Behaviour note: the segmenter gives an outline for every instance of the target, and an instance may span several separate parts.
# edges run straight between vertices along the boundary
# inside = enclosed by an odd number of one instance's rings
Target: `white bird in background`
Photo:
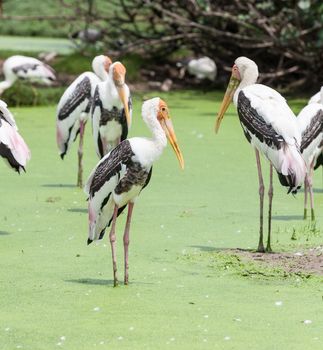
[[[152,138],[137,137],[124,140],[109,153],[102,158],[96,167],[92,172],[85,187],[85,191],[89,196],[88,204],[89,222],[89,228],[88,245],[94,240],[102,239],[104,235],[106,227],[111,225],[111,229],[109,237],[112,250],[112,256],[114,279],[114,287],[118,282],[117,276],[116,255],[115,249],[116,241],[115,229],[117,217],[124,209],[128,204],[128,213],[126,225],[123,238],[124,248],[124,260],[125,266],[124,283],[128,285],[128,259],[129,231],[133,207],[136,199],[144,187],[148,185],[151,176],[153,164],[160,156],[167,144],[167,137],[172,146],[180,163],[181,168],[184,168],[184,162],[182,154],[179,148],[173,126],[170,117],[167,105],[164,101],[159,98],[153,98],[143,103],[142,110],[142,116],[146,124],[152,133]]]
[[[6,103],[0,100],[0,155],[4,158],[8,165],[16,171],[20,173],[21,170],[25,171],[25,167],[27,162],[30,158],[30,152],[25,142],[19,133],[18,129],[13,116],[7,107]]]
[[[208,80],[214,81],[216,77],[217,73],[217,68],[215,62],[210,58],[206,56],[198,59],[193,59],[188,62],[187,69],[190,74],[201,80],[204,79],[210,79]]]
[[[307,196],[309,192],[311,210],[311,220],[315,220],[313,189],[313,178],[314,168],[320,155],[322,154],[323,146],[323,104],[315,103],[311,103],[304,107],[297,117],[297,120],[302,137],[300,150],[306,163],[307,173],[304,184],[304,219],[307,219]],[[323,88],[322,91],[322,98],[323,96]]]
[[[281,184],[289,188],[288,192],[296,193],[298,189],[304,181],[306,173],[306,166],[304,161],[300,152],[301,136],[297,123],[296,117],[282,96],[276,91],[262,84],[256,84],[258,76],[258,68],[255,62],[245,57],[238,57],[232,68],[232,74],[216,120],[216,131],[217,133],[224,115],[232,99],[236,105],[241,125],[247,139],[255,149],[259,182],[260,208],[260,226],[258,251],[263,252],[265,251],[263,243],[263,212],[264,186],[259,151],[269,160],[270,164],[269,207],[268,218],[268,237],[266,251],[269,252],[272,250],[270,241],[271,231],[271,217],[273,190],[272,180],[274,167],[278,174]]]
[[[47,85],[51,85],[52,81],[56,79],[54,71],[50,66],[35,58],[26,56],[15,55],[8,58],[3,64],[3,72],[5,79],[4,81],[0,82],[0,95],[7,89],[13,85],[16,80],[26,80],[32,82],[36,82],[41,83]]]
[[[56,125],[57,129],[57,143],[62,160],[79,134],[78,165],[78,171],[77,186],[82,187],[83,168],[82,164],[83,150],[83,140],[85,125],[89,117],[95,89],[98,83],[108,78],[108,71],[112,62],[110,58],[103,55],[95,57],[92,62],[92,68],[94,72],[86,72],[77,77],[69,87],[65,91],[58,104],[57,111]]]
[[[323,86],[322,86],[319,92],[318,92],[310,98],[309,102],[308,103],[308,104],[315,103],[323,103],[322,97],[323,95]]]
[[[132,108],[132,103],[129,89],[125,82],[126,67],[119,62],[114,62],[109,69],[109,75],[107,79],[97,85],[94,95],[92,109],[92,126],[93,134],[97,155],[101,158],[119,144],[119,143],[127,138],[128,130],[131,124]]]

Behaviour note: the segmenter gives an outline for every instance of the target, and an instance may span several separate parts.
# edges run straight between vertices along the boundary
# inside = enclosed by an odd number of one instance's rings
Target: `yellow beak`
[[[131,124],[131,118],[128,105],[128,101],[126,97],[126,94],[124,86],[119,86],[121,87],[117,87],[117,90],[121,101],[124,107],[126,117],[128,128],[130,128]]]
[[[177,140],[173,125],[171,119],[163,119],[162,123],[161,124],[170,143],[175,153],[180,164],[181,169],[184,169],[184,159],[181,151],[177,142]]]
[[[235,77],[232,74],[227,88],[219,111],[217,117],[215,125],[215,132],[217,133],[220,127],[220,125],[225,113],[229,106],[233,98],[233,96],[236,90],[240,83],[240,80]]]

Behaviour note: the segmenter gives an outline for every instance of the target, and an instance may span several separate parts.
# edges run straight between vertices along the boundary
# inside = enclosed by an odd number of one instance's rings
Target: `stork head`
[[[179,162],[181,168],[184,169],[184,159],[181,151],[178,144],[176,135],[174,129],[166,102],[158,97],[147,100],[143,103],[142,110],[142,114],[143,118],[148,125],[148,126],[152,127],[158,123],[162,128],[174,151]]]
[[[124,107],[128,127],[130,127],[131,123],[131,119],[129,110],[128,101],[129,96],[128,96],[126,87],[125,82],[126,69],[124,65],[120,62],[116,62],[111,65],[110,70],[110,74],[112,74],[112,78],[118,92],[119,97]]]
[[[112,60],[107,56],[103,55],[99,55],[94,58],[92,62],[92,68],[95,73],[103,80],[105,80],[109,71],[110,65],[112,64]]]
[[[258,68],[255,62],[251,60],[246,57],[240,56],[242,57],[237,58],[232,68],[232,72],[225,94],[217,116],[215,127],[216,134],[218,132],[220,125],[225,113],[229,106],[233,98],[234,94],[241,82],[245,86],[253,84],[257,81],[258,75]]]

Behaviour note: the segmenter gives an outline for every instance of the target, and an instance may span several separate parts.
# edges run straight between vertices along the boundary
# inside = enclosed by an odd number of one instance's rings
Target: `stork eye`
[[[164,107],[163,106],[161,110],[164,112],[166,111],[166,108]]]

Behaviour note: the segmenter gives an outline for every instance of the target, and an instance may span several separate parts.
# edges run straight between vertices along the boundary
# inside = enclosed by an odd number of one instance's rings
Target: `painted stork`
[[[289,188],[288,192],[296,193],[303,182],[306,174],[306,167],[300,151],[301,137],[296,118],[283,97],[276,91],[264,85],[256,84],[258,76],[258,68],[255,62],[245,57],[238,57],[232,68],[232,74],[216,120],[215,130],[218,132],[220,124],[229,105],[232,99],[236,105],[241,125],[247,139],[255,149],[259,183],[260,209],[260,225],[258,251],[265,252],[263,241],[263,212],[264,186],[259,152],[261,152],[270,162],[269,206],[268,219],[268,236],[266,250],[268,252],[272,251],[270,242],[271,230],[271,216],[273,192],[273,166],[276,170],[281,184]]]
[[[322,153],[323,147],[323,104],[315,103],[311,103],[304,107],[298,115],[297,120],[302,139],[301,140],[301,152],[306,163],[307,171],[304,184],[304,219],[307,219],[307,196],[309,193],[311,209],[311,219],[315,221],[313,190],[312,186],[313,184],[313,177],[314,167],[318,164],[318,159]]]
[[[25,142],[19,133],[18,129],[13,116],[7,107],[6,103],[0,100],[0,154],[5,160],[10,167],[19,173],[21,170],[25,171],[25,167],[27,162],[30,158],[30,152]]]
[[[187,69],[190,74],[201,80],[204,79],[210,79],[208,80],[214,81],[216,77],[217,72],[217,68],[215,62],[210,58],[206,56],[198,59],[193,59],[188,62]]]
[[[98,84],[95,90],[92,112],[92,126],[94,141],[95,142],[97,155],[101,158],[121,142],[127,138],[128,130],[131,124],[132,108],[132,103],[130,95],[130,91],[128,87],[125,83],[126,68],[119,62],[115,62],[110,66],[108,79]]]
[[[167,144],[168,139],[179,161],[181,168],[184,169],[184,160],[181,152],[179,148],[167,105],[164,101],[159,98],[154,98],[144,102],[142,108],[142,116],[144,121],[151,131],[153,136],[151,139],[142,137],[131,138],[123,141],[110,152],[101,159],[96,167],[92,172],[85,187],[85,191],[89,196],[88,208],[89,216],[89,232],[87,244],[89,244],[94,240],[102,239],[104,235],[106,228],[111,225],[111,229],[109,237],[111,243],[114,281],[114,287],[118,282],[117,276],[116,253],[116,239],[115,230],[117,217],[125,208],[128,204],[128,214],[123,238],[125,271],[124,272],[124,283],[128,285],[128,253],[130,224],[134,204],[136,199],[140,193],[148,184],[150,180],[152,172],[152,165],[160,156]]]
[[[77,77],[69,87],[65,91],[58,104],[57,111],[56,125],[57,143],[62,160],[79,134],[78,163],[78,171],[77,186],[83,187],[83,168],[82,164],[83,152],[83,139],[86,122],[89,116],[95,89],[98,83],[108,78],[108,73],[107,73],[112,62],[110,58],[103,55],[95,57],[92,62],[92,68],[94,72],[86,72]]]
[[[26,56],[17,55],[7,58],[3,64],[3,72],[5,79],[4,81],[0,82],[0,95],[7,89],[13,85],[15,81],[19,79],[23,80],[27,80],[31,82],[38,82],[46,85],[50,85],[56,78],[53,70],[50,66],[35,58]]]
[[[321,103],[322,105],[323,101],[323,86],[322,86],[319,92],[318,92],[310,98],[309,102],[308,103],[308,104],[315,103]]]

